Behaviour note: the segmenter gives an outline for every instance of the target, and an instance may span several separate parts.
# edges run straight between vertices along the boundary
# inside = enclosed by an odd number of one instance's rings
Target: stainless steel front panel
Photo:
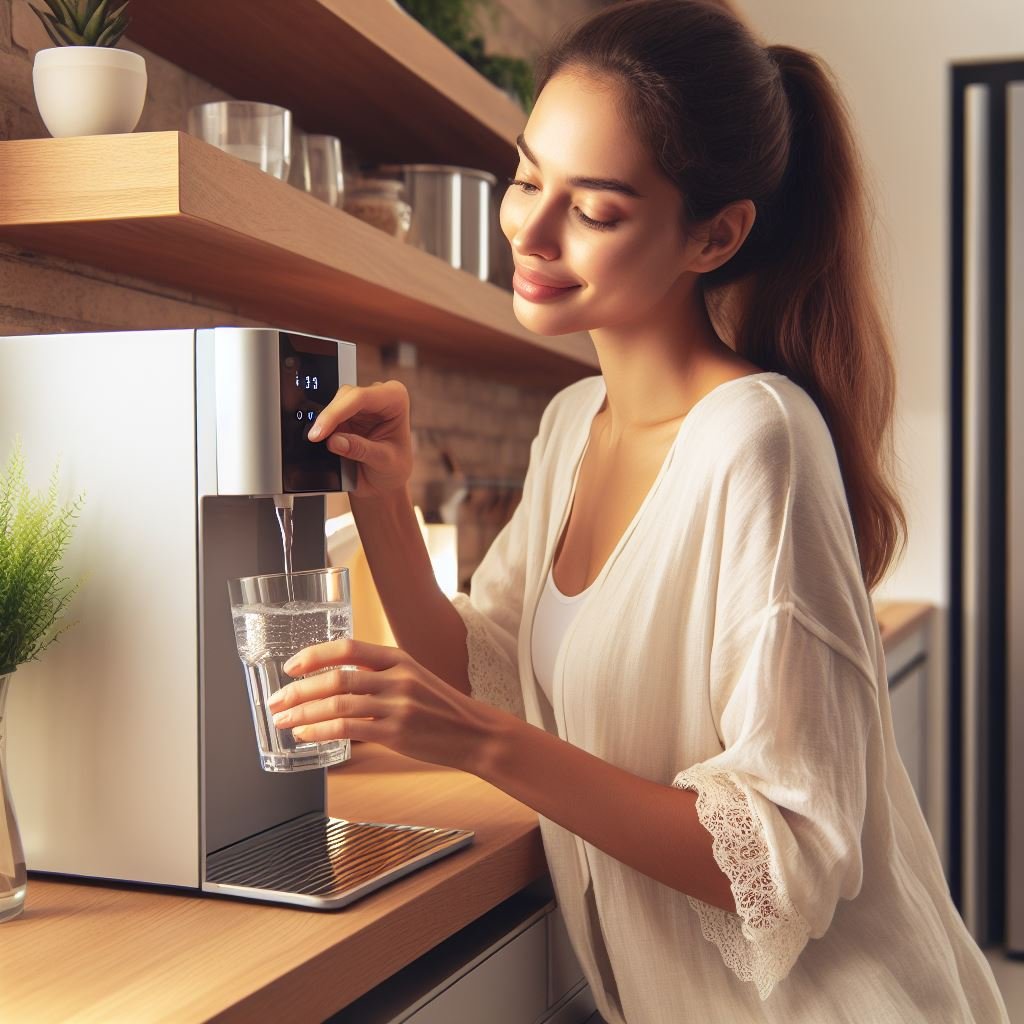
[[[282,331],[271,328],[216,327],[197,331],[197,417],[200,428],[198,460],[201,493],[228,495],[272,495],[285,493],[282,451],[280,349]],[[338,384],[356,384],[356,346],[350,342],[322,339],[338,344]],[[341,459],[341,490],[351,490],[355,484],[355,465],[349,460]],[[327,402],[334,394],[323,396]]]

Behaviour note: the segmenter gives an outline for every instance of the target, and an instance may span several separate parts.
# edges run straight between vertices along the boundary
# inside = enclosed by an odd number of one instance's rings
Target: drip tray
[[[474,836],[472,831],[346,821],[315,813],[271,829],[207,856],[205,891],[318,909],[338,909],[397,879],[472,843]]]

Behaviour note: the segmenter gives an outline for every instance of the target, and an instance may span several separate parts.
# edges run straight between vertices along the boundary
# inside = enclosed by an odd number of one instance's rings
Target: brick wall
[[[473,569],[515,507],[540,415],[553,392],[510,386],[497,378],[433,367],[428,353],[416,353],[415,365],[400,365],[395,353],[409,351],[400,346],[359,345],[358,380],[363,385],[395,376],[410,388],[417,457],[412,483],[413,498],[430,517],[437,505],[468,480],[467,495],[458,511],[460,588],[466,589]],[[0,244],[0,335],[255,323],[227,304],[176,289]],[[0,0],[0,139],[47,137],[32,92],[31,67],[36,49],[52,45],[25,0]],[[489,52],[532,58],[558,26],[601,4],[599,0],[518,0],[514,6],[498,0],[497,18],[483,13],[478,22]],[[226,94],[126,39],[120,45],[145,55],[149,80],[146,104],[137,131],[184,130],[187,109],[197,103],[230,97]]]

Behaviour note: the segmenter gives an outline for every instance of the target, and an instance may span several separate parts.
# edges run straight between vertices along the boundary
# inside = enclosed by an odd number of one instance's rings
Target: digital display
[[[341,490],[341,458],[328,450],[323,442],[309,442],[307,434],[318,414],[334,397],[339,387],[338,368],[338,344],[328,340],[280,332],[280,360],[283,486],[287,493],[334,491]]]

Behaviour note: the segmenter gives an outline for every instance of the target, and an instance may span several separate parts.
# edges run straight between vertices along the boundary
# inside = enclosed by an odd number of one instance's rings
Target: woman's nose
[[[559,251],[559,243],[553,217],[555,210],[540,203],[536,203],[519,224],[511,239],[511,247],[519,255],[534,255],[549,259],[557,258]]]

